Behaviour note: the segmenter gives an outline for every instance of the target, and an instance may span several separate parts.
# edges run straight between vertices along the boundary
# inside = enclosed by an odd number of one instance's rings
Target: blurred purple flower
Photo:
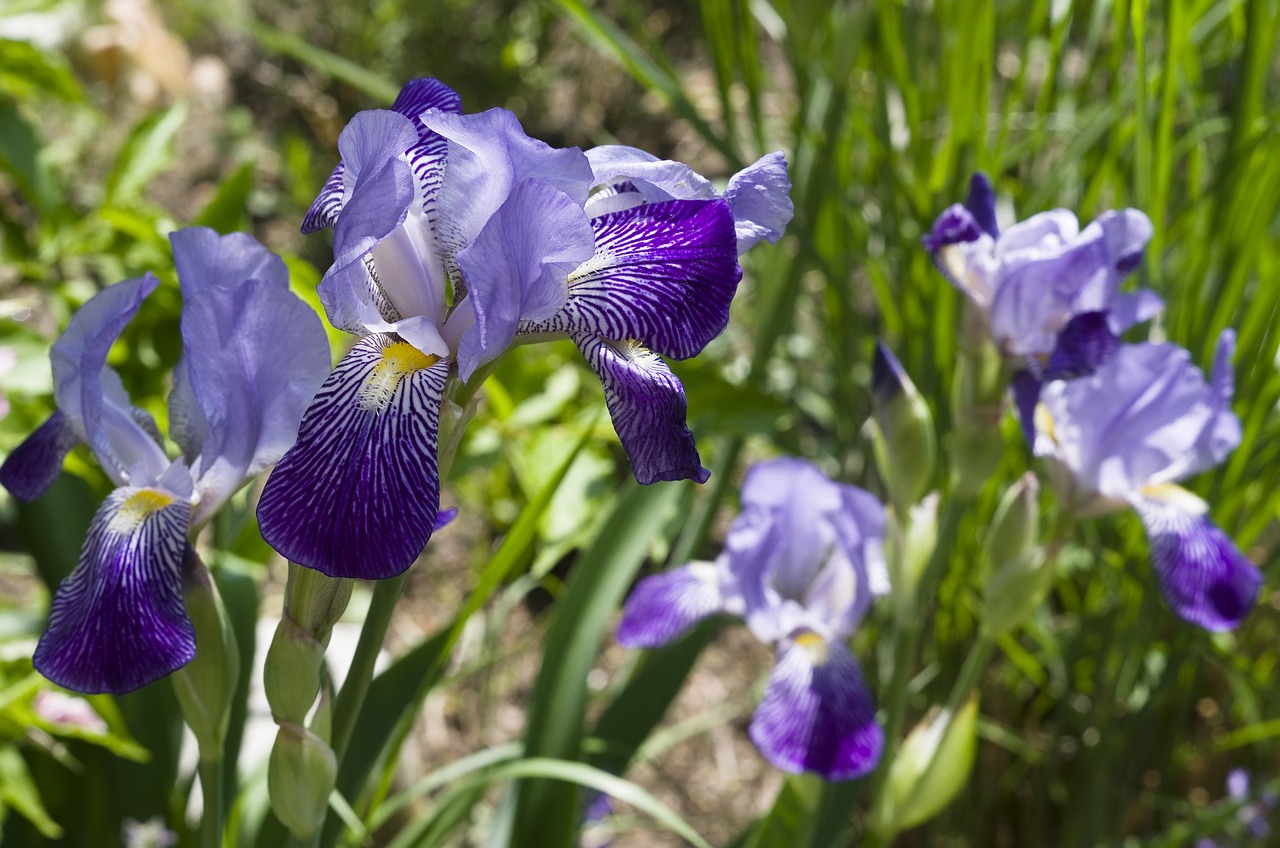
[[[889,590],[882,545],[885,531],[884,507],[861,488],[831,482],[817,467],[801,459],[782,458],[756,465],[748,472],[742,491],[743,510],[730,529],[722,555],[713,563],[697,562],[642,579],[625,604],[617,640],[626,647],[656,647],[672,641],[701,619],[722,612],[742,617],[757,639],[776,646],[777,661],[750,727],[751,739],[773,765],[790,772],[813,771],[830,780],[848,780],[868,773],[879,762],[884,736],[876,721],[873,700],[847,642],[876,596]]]
[[[1231,363],[1235,335],[1226,330],[1219,341],[1213,374],[1208,384],[1185,350],[1171,344],[1125,345],[1089,378],[1047,383],[1035,414],[1035,452],[1052,460],[1051,476],[1071,508],[1079,515],[1099,514],[1131,505],[1140,515],[1149,537],[1152,560],[1166,601],[1182,618],[1212,631],[1237,627],[1254,603],[1261,581],[1260,573],[1207,517],[1207,503],[1174,483],[1218,464],[1241,442],[1240,423],[1230,408],[1233,386]]]
[[[302,413],[327,372],[330,358],[326,336],[317,315],[289,291],[285,264],[246,234],[220,236],[210,229],[189,228],[170,235],[184,301],[181,322],[184,354],[176,369],[170,403],[170,433],[183,455],[170,460],[153,419],[131,403],[118,375],[105,363],[111,346],[159,281],[151,275],[109,286],[77,311],[51,352],[57,411],[0,465],[0,482],[21,500],[36,499],[54,482],[70,449],[86,443],[117,487],[94,515],[77,567],[59,586],[33,660],[38,671],[64,687],[88,693],[129,691],[171,673],[195,656],[194,630],[182,603],[182,566],[187,540],[248,480],[279,459],[293,442]]]
[[[631,148],[555,149],[526,136],[514,114],[500,108],[463,116],[457,94],[435,79],[417,79],[405,85],[391,109],[358,113],[339,138],[342,159],[305,218],[303,232],[334,226],[334,259],[319,288],[332,325],[362,337],[333,372],[304,418],[298,442],[273,472],[259,506],[263,537],[289,559],[334,576],[383,578],[409,568],[435,530],[439,505],[438,422],[447,379],[455,373],[464,383],[514,344],[546,338],[572,338],[600,377],[613,422],[640,482],[708,478],[687,426],[684,388],[657,354],[678,358],[693,357],[724,328],[741,273],[736,256],[761,238],[777,239],[790,216],[789,185],[782,155],[773,153],[733,178],[722,198],[682,164],[659,161]]]

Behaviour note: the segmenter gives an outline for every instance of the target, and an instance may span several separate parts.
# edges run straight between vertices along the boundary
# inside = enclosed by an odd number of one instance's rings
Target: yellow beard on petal
[[[149,516],[173,503],[176,498],[166,493],[153,489],[140,489],[126,498],[111,519],[108,528],[111,532],[124,535],[135,531]]]
[[[805,631],[796,635],[793,640],[795,644],[807,651],[814,665],[820,665],[826,662],[829,653],[826,642],[820,635],[811,631]]]
[[[1158,483],[1144,485],[1140,491],[1141,496],[1174,506],[1191,515],[1205,515],[1208,511],[1208,504],[1202,499],[1193,493],[1173,483]]]
[[[436,356],[425,354],[408,343],[395,342],[382,349],[382,358],[365,379],[359,391],[359,404],[366,410],[378,412],[386,408],[402,380],[413,373],[431,367],[440,359]]]

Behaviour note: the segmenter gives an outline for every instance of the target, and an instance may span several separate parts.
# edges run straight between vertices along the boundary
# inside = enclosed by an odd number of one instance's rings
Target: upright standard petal
[[[637,584],[627,599],[617,631],[617,640],[622,646],[630,648],[656,648],[673,641],[698,622],[724,609],[724,601],[720,593],[717,567],[714,563],[698,562],[646,577]]]
[[[297,441],[270,475],[257,510],[263,538],[288,559],[335,577],[375,579],[393,576],[406,570],[423,550],[435,527],[439,509],[437,450],[438,419],[449,365],[391,337],[376,335],[358,341],[325,382],[303,417]]]
[[[868,774],[879,761],[883,746],[883,731],[876,722],[874,704],[856,661],[842,641],[825,641],[811,633],[802,633],[783,645],[763,698],[748,729],[752,740],[772,765],[790,772],[814,772],[831,781],[849,780]]]
[[[716,198],[717,194],[711,182],[682,163],[661,159],[645,151],[625,145],[603,145],[589,149],[585,153],[592,170],[594,186],[609,186],[625,181],[649,203],[671,200],[707,200]]]
[[[172,233],[169,237],[183,297],[187,302],[207,288],[218,286],[235,286],[246,280],[253,279],[281,289],[288,288],[289,275],[283,260],[247,233],[234,233],[224,236],[207,227],[189,227]]]
[[[75,570],[59,587],[51,605],[48,627],[38,643],[33,660],[36,669],[60,686],[86,693],[126,693],[162,677],[187,663],[195,654],[195,632],[183,606],[181,569],[189,515],[189,503],[164,489],[126,487],[113,492],[95,515]]]
[[[56,411],[9,454],[0,468],[0,483],[21,501],[32,501],[41,496],[54,482],[61,471],[66,455],[82,440],[68,419],[60,410]]]
[[[1202,514],[1187,511],[1180,502],[1189,498],[1168,497],[1169,490],[1181,491],[1171,486],[1149,487],[1131,500],[1146,526],[1153,565],[1166,602],[1183,619],[1211,631],[1229,630],[1238,627],[1253,606],[1262,583],[1262,574],[1241,553],[1227,536]]]
[[[728,321],[730,304],[742,275],[737,259],[734,219],[724,201],[672,201],[641,206],[591,218],[595,236],[595,254],[568,276],[568,299],[563,309],[543,324],[524,328],[528,331],[551,331],[590,334],[616,339],[636,339],[661,354],[682,360],[695,355],[723,330]]]
[[[634,341],[610,341],[592,336],[575,336],[574,340],[603,384],[607,406],[616,431],[631,462],[636,479],[640,484],[686,479],[704,483],[711,473],[701,465],[693,436],[686,423],[687,403],[682,385],[661,359]]]
[[[737,251],[740,256],[761,241],[776,242],[781,236],[794,214],[794,206],[790,198],[791,184],[787,171],[786,159],[782,152],[773,152],[762,157],[754,163],[731,177],[723,196],[732,211],[737,237]]]

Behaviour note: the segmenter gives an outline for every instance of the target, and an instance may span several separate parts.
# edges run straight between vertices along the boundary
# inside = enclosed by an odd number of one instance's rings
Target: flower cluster
[[[170,459],[152,417],[132,405],[119,377],[106,363],[109,349],[159,281],[151,275],[111,285],[90,299],[75,315],[51,351],[57,409],[0,467],[0,483],[24,501],[36,498],[54,482],[70,449],[86,443],[116,486],[94,516],[75,571],[59,586],[34,657],[35,667],[53,682],[83,692],[127,692],[171,673],[195,656],[194,627],[183,605],[184,569],[199,566],[186,541],[248,480],[278,460],[294,440],[301,414],[329,368],[329,347],[316,313],[289,291],[286,265],[246,234],[220,236],[206,228],[188,228],[170,235],[184,303],[181,320],[183,355],[175,371],[169,411],[170,433],[182,456]]]
[[[885,533],[885,509],[873,496],[854,486],[834,483],[807,460],[784,458],[758,464],[748,472],[742,488],[742,511],[729,530],[724,551],[714,563],[696,562],[641,580],[627,601],[617,635],[626,647],[655,647],[668,643],[701,619],[722,612],[742,617],[756,638],[777,647],[777,661],[749,730],[752,740],[773,765],[792,772],[813,771],[830,780],[848,780],[868,773],[879,761],[884,735],[876,721],[873,700],[847,642],[877,596],[888,592],[889,581],[882,547]]]
[[[515,343],[570,337],[601,379],[612,421],[640,482],[707,478],[686,422],[684,389],[659,356],[686,358],[697,354],[724,328],[741,272],[736,257],[759,241],[778,239],[792,212],[783,155],[769,154],[731,179],[723,195],[686,166],[625,147],[555,149],[526,136],[514,114],[502,109],[463,115],[457,94],[435,79],[408,82],[391,108],[356,115],[340,137],[341,160],[304,220],[303,231],[334,228],[334,260],[319,291],[331,324],[361,337],[326,381],[303,419],[297,443],[270,476],[258,513],[264,538],[290,560],[338,577],[384,578],[403,572],[416,559],[436,527],[439,507],[438,423],[449,380],[471,381]]]

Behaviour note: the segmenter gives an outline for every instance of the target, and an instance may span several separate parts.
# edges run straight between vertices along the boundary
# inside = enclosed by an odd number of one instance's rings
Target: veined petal
[[[224,236],[207,227],[189,227],[171,233],[169,237],[183,297],[187,301],[206,289],[215,286],[235,286],[246,280],[253,279],[281,289],[287,289],[289,276],[284,261],[247,233],[234,233]]]
[[[794,207],[790,197],[791,186],[784,154],[780,151],[767,154],[730,178],[723,197],[731,209],[737,236],[737,251],[740,256],[762,240],[774,243],[780,238],[794,214]]]
[[[257,510],[263,538],[286,558],[332,576],[375,579],[393,576],[406,570],[421,552],[435,529],[439,508],[437,449],[438,419],[449,364],[390,337],[375,334],[356,343],[325,382],[302,419],[298,440],[270,475]]]
[[[340,213],[345,200],[344,165],[340,160],[305,214],[301,228],[302,234],[310,234],[332,226]]]
[[[711,473],[701,465],[693,436],[686,424],[687,403],[682,385],[661,359],[635,342],[612,342],[593,336],[575,336],[574,340],[602,381],[607,405],[616,431],[631,462],[636,479],[642,484],[685,479],[704,483]]]
[[[756,711],[748,733],[767,759],[778,768],[791,772],[814,772],[829,780],[849,780],[869,773],[878,763],[883,747],[883,731],[876,722],[874,704],[857,662],[842,641],[825,641],[810,632],[784,642],[761,704]]]
[[[724,603],[720,593],[716,566],[711,563],[699,562],[676,568],[663,573],[648,576],[638,583],[627,599],[617,631],[617,641],[627,648],[655,648],[673,641],[696,623],[724,609]]]
[[[60,410],[56,410],[51,416],[10,453],[0,467],[0,483],[21,501],[32,501],[41,496],[53,483],[61,471],[66,456],[81,440],[68,419]]]
[[[733,215],[724,201],[671,201],[646,205],[593,218],[590,223],[595,230],[595,254],[568,277],[569,298],[563,309],[546,323],[527,330],[592,334],[610,338],[634,338],[664,355],[682,359],[698,354],[727,324],[730,305],[742,273],[738,265]]]
[[[595,249],[595,235],[579,202],[545,182],[526,179],[516,184],[470,245],[456,256],[466,282],[476,322],[462,334],[458,355],[459,375],[465,382],[479,366],[498,357],[511,343],[521,320],[542,321],[557,313],[566,304],[566,281],[571,271],[589,258]]]
[[[198,527],[247,480],[278,461],[294,441],[305,409],[330,372],[330,349],[318,316],[289,290],[250,279],[235,285],[209,287],[187,300],[180,319],[185,353],[177,369],[189,390],[172,394],[171,407],[194,401],[194,407],[179,412],[178,420],[204,420],[199,446],[194,446],[199,456],[196,485],[199,500],[192,522]]]
[[[183,606],[181,569],[189,517],[189,503],[161,489],[128,487],[115,490],[97,512],[90,527],[75,571],[59,586],[52,603],[47,627],[32,658],[36,669],[60,686],[86,693],[121,693],[131,691],[169,674],[189,661],[195,654],[195,632]]]
[[[1262,580],[1260,571],[1242,555],[1230,539],[1204,515],[1185,509],[1190,498],[1176,496],[1183,490],[1171,485],[1148,487],[1130,499],[1147,529],[1152,561],[1166,602],[1183,619],[1211,631],[1231,630],[1239,626],[1255,602]]]
[[[587,150],[585,154],[591,166],[594,186],[608,185],[624,181],[631,182],[647,203],[671,200],[707,200],[716,198],[717,194],[711,182],[682,163],[660,159],[645,151],[625,145],[602,145]]]
[[[1089,375],[1114,355],[1119,348],[1120,341],[1111,328],[1106,311],[1093,311],[1077,314],[1066,324],[1058,335],[1056,345],[1044,368],[1043,377],[1047,380],[1076,378]]]

